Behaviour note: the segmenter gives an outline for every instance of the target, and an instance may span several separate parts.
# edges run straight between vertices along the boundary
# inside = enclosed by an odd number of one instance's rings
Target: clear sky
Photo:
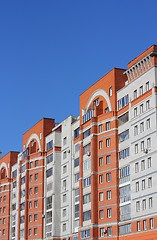
[[[22,151],[22,135],[37,122],[44,117],[55,118],[56,122],[60,122],[70,115],[79,116],[79,95],[114,67],[127,68],[127,63],[137,56],[152,45],[157,43],[157,1],[135,0],[127,1],[129,0],[65,0],[1,0],[0,5],[0,107],[0,150],[4,156],[9,151]]]

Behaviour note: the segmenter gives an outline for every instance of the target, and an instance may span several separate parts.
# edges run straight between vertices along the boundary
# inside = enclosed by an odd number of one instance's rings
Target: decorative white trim
[[[107,93],[105,93],[107,92],[101,89],[97,89],[91,96],[88,101],[86,107],[86,111],[87,111],[91,103],[95,97],[100,96],[104,97],[108,105],[109,109],[109,111],[112,111],[112,108],[110,99]]]
[[[0,170],[4,167],[6,169],[7,175],[7,179],[9,177],[7,164],[5,162],[2,162],[1,166],[0,164]]]
[[[39,147],[39,151],[41,151],[41,147],[40,140],[37,134],[33,133],[29,138],[27,142],[26,147],[27,148],[30,142],[34,139],[36,139],[38,143]]]

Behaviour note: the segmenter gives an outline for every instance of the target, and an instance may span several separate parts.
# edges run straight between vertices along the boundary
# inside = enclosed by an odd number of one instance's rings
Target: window
[[[21,191],[21,198],[25,197],[25,189],[24,189],[22,190]]]
[[[35,181],[39,180],[38,179],[38,173],[36,173],[35,176]]]
[[[153,206],[153,200],[151,196],[149,199],[149,208],[152,208]]]
[[[39,160],[36,160],[35,163],[35,167],[39,166]]]
[[[141,171],[145,170],[145,160],[142,160],[141,163]]]
[[[53,148],[53,140],[49,141],[46,145],[46,147],[47,151]]]
[[[117,110],[119,110],[124,107],[129,103],[129,96],[127,93],[127,95],[123,97],[119,100],[117,102]]]
[[[79,143],[77,144],[75,144],[75,153],[79,152],[79,145],[80,147]]]
[[[107,182],[111,182],[111,173],[107,173],[106,176],[106,180]]]
[[[143,93],[143,86],[140,86],[139,91],[139,95],[142,95]]]
[[[32,234],[32,229],[29,229],[29,236],[33,235]]]
[[[91,177],[87,177],[89,178],[85,178],[84,181],[84,187],[90,186],[91,184]]]
[[[91,135],[91,129],[86,130],[83,134],[83,139],[84,139],[89,136]]]
[[[83,196],[83,204],[85,204],[91,202],[91,193],[89,193]]]
[[[91,159],[87,159],[89,160],[84,161],[83,165],[83,169],[86,170],[91,169]]]
[[[149,89],[149,82],[150,81],[146,82],[146,91],[150,90]]]
[[[32,188],[30,188],[29,191],[29,195],[32,195]],[[22,191],[21,190],[21,192],[22,192]]]
[[[30,177],[30,182],[32,182],[33,178],[31,174]]]
[[[147,141],[147,148],[150,148],[151,146],[151,138],[148,138]]]
[[[21,229],[20,232],[20,237],[23,238],[24,236],[24,229]]]
[[[52,196],[48,197],[46,199],[46,209],[48,210],[52,208]]]
[[[99,217],[100,219],[104,219],[104,212],[105,211],[101,210],[99,212]]]
[[[67,165],[64,165],[63,168],[63,174],[67,172]]]
[[[104,237],[104,228],[100,228],[100,237]]]
[[[136,126],[138,125],[134,126],[134,136],[138,135],[138,126]]]
[[[99,125],[99,133],[102,133],[103,129],[103,125],[101,125],[103,124]]]
[[[99,184],[102,184],[103,182],[103,175],[99,175]]]
[[[66,145],[67,141],[67,137],[64,137],[63,140],[63,145]]]
[[[136,203],[136,212],[139,212],[140,210],[140,202],[138,200]]]
[[[49,155],[46,157],[46,163],[48,164],[52,162],[53,160],[53,153]]]
[[[103,147],[103,141],[99,141],[99,149],[102,149]]]
[[[53,168],[51,168],[47,170],[46,173],[46,178],[47,178],[53,175]]]
[[[75,203],[79,201],[79,188],[78,188],[76,189],[75,190]]]
[[[78,137],[79,136],[79,132],[80,128],[78,128],[74,130],[74,139]]]
[[[20,222],[21,224],[24,223],[24,216],[21,216],[20,218]]]
[[[3,224],[7,223],[6,222],[6,219],[4,217],[3,219]]]
[[[147,223],[145,219],[143,222],[143,229],[146,230],[147,230]]]
[[[107,234],[108,236],[112,236],[112,227],[108,227],[107,230]]]
[[[99,160],[99,166],[103,166],[103,157],[100,157]]]
[[[34,220],[35,222],[38,221],[38,214],[34,214]]]
[[[63,190],[66,190],[66,180],[63,180]]]
[[[63,202],[66,202],[66,194],[63,194]]]
[[[140,221],[138,221],[137,224],[137,231],[140,231],[141,230]]]
[[[66,215],[66,209],[67,208],[63,209],[63,217],[67,216]]]
[[[119,190],[121,191],[119,191],[120,195],[120,203],[122,203],[127,202],[131,200],[131,193],[130,184],[122,187],[121,186]],[[126,212],[123,213],[126,214]]]
[[[103,192],[100,192],[99,195],[99,201],[103,201]]]
[[[33,168],[33,162],[30,162],[30,168]]]
[[[138,89],[134,90],[133,96],[135,100],[137,97],[137,90]]]
[[[150,220],[150,229],[153,229],[154,227],[154,222],[152,217]]]
[[[144,132],[144,122],[141,122],[140,125],[140,133]]]
[[[111,155],[107,155],[106,158],[106,164],[111,164]]]
[[[118,126],[120,126],[127,122],[129,120],[129,116],[127,111],[126,113],[119,117],[118,120]]]
[[[127,130],[118,135],[119,141],[119,143],[126,141],[128,138],[129,140],[129,130]]]
[[[21,173],[23,173],[26,169],[26,165],[23,165],[21,168]]]
[[[145,188],[145,180],[146,179],[142,180],[142,190],[146,189]]]
[[[148,188],[151,188],[152,186],[152,177],[149,177],[148,180]]]
[[[83,124],[90,120],[94,115],[94,110],[89,110],[88,112],[83,115]]]
[[[37,235],[37,228],[34,228],[34,235]]]
[[[107,108],[109,107],[105,108],[105,113],[109,112],[109,108]]]
[[[29,207],[31,210],[32,206],[32,202],[29,202]]]
[[[14,181],[13,184],[13,188],[17,187],[16,186],[16,181]]]
[[[66,159],[67,155],[67,152],[65,150],[63,153],[63,159]]]
[[[6,200],[6,196],[4,196],[3,199],[4,203]]]
[[[138,144],[135,144],[135,154],[139,153],[138,152]]]
[[[90,229],[82,231],[81,232],[81,238],[85,238],[90,237]]]
[[[108,191],[107,192],[107,200],[111,200],[111,190],[110,190]]]
[[[86,221],[91,219],[91,210],[84,212],[83,213],[83,221]]]
[[[144,141],[141,141],[141,150],[143,153],[144,149]]]
[[[129,155],[129,148],[127,148],[119,152],[119,160],[127,158]]]
[[[106,131],[110,130],[110,122],[106,122]]]
[[[143,104],[141,104],[140,107],[140,114],[142,114],[144,110],[143,108]]]
[[[112,94],[112,87],[110,87],[109,90],[109,95],[111,98]]]
[[[3,229],[3,235],[5,235],[5,229]]]
[[[24,203],[21,203],[20,211],[21,209],[21,211],[25,209],[25,202],[23,202]]]
[[[142,210],[145,210],[146,208],[146,199],[142,200]]]
[[[149,169],[152,165],[152,161],[150,156],[147,161],[148,161],[148,167]]]
[[[75,167],[79,166],[79,158],[78,158],[74,160],[74,167]]]
[[[88,154],[86,153],[91,153],[91,143],[88,144],[83,147],[83,155]]]
[[[38,187],[35,187],[34,192],[36,194],[38,194]]]
[[[29,215],[29,222],[32,222],[32,215]]]
[[[94,99],[94,108],[99,105],[99,99],[98,97],[95,101]]]
[[[48,182],[50,183],[47,183],[46,189],[47,187],[47,192],[51,191],[53,188],[53,182]]]
[[[139,190],[139,182],[140,181],[136,182],[136,192],[140,191]]]
[[[110,147],[111,145],[111,139],[109,138],[107,139],[106,140],[106,147]]]
[[[34,207],[37,208],[38,206],[38,200],[35,200],[34,203]]]
[[[146,126],[148,130],[150,127],[150,118],[146,120]]]
[[[147,100],[146,103],[146,110],[150,109],[150,100]]]
[[[79,181],[79,173],[76,173],[75,176],[75,183]]]
[[[113,209],[109,208],[107,210],[107,218],[111,218],[112,216],[112,210]]]
[[[134,108],[134,117],[138,116],[137,115],[137,108],[138,107]]]

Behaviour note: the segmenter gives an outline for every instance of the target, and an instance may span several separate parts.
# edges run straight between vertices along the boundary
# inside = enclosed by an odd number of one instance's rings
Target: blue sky
[[[1,0],[0,3],[0,81],[1,85],[0,98],[0,150],[4,156],[9,151],[22,151],[22,135],[37,122],[44,117],[55,118],[56,122],[60,122],[70,115],[79,116],[79,95],[114,67],[125,68],[129,62],[153,44],[157,44],[156,17],[157,1],[134,0],[130,1],[124,0],[112,0],[108,1],[104,0],[45,0],[29,0],[25,1]]]

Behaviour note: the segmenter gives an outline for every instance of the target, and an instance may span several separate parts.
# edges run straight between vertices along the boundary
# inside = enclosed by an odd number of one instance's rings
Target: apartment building
[[[71,116],[59,123],[55,123],[54,119],[43,118],[23,135],[23,143],[22,152],[10,152],[0,159],[0,239],[18,240],[23,239],[49,239],[64,240],[93,239],[128,240],[137,239],[153,240],[157,239],[157,193],[156,189],[157,177],[157,166],[156,162],[157,148],[157,57],[157,46],[153,45],[127,65],[127,69],[113,69],[80,95],[80,115],[76,117]]]

